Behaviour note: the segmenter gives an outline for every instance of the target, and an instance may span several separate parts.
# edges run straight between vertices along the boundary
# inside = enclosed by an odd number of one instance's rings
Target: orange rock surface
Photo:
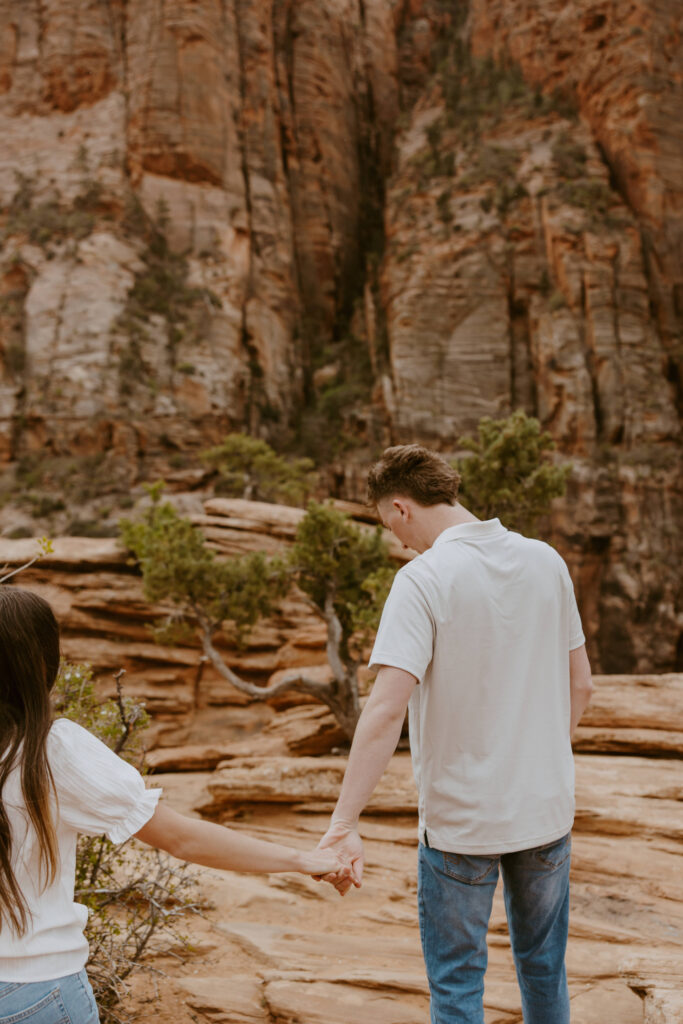
[[[179,965],[171,951],[158,950],[151,963],[170,975],[156,990],[149,980],[138,976],[124,1005],[143,1020],[152,1010],[170,1024],[228,1021],[244,1024],[398,1024],[425,1024],[429,1018],[427,988],[419,941],[416,900],[416,817],[405,807],[402,812],[364,816],[361,827],[366,847],[365,885],[342,900],[330,888],[298,876],[251,877],[201,871],[201,888],[215,903],[205,920],[186,923],[194,951]],[[574,1024],[677,1024],[680,1005],[680,978],[683,967],[683,893],[679,868],[682,836],[669,830],[676,813],[675,783],[680,762],[578,755],[577,760],[577,814],[572,853],[572,905],[567,963]],[[268,802],[244,805],[238,800],[219,817],[229,825],[253,834],[306,847],[316,843],[328,820],[312,802],[300,804],[298,811]],[[491,921],[485,999],[486,1024],[521,1024],[522,1019],[500,887],[496,893]],[[157,776],[173,806],[188,811],[202,802],[217,780],[215,774]],[[395,756],[379,793],[379,804],[397,786],[408,795],[413,785],[408,755]],[[313,765],[307,765],[308,789],[327,792],[329,769],[324,759],[319,777]],[[626,801],[630,810],[619,825]]]

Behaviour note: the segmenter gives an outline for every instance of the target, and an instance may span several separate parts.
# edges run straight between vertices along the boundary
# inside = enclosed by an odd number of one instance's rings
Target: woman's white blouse
[[[15,766],[8,777],[2,796],[12,830],[12,863],[18,885],[26,898],[31,917],[26,933],[18,938],[4,921],[0,931],[0,982],[45,981],[79,972],[87,961],[88,947],[83,932],[88,914],[87,907],[74,902],[76,847],[78,834],[97,835],[104,833],[113,843],[121,843],[139,830],[154,814],[162,789],[147,790],[141,774],[85,729],[72,721],[61,718],[53,723],[47,740],[47,755],[54,780],[57,798],[52,806],[60,857],[56,879],[45,889],[40,876],[38,840],[25,809],[21,791],[19,766]]]

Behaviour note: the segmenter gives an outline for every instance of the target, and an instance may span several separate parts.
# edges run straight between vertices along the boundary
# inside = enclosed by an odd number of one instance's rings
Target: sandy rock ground
[[[201,870],[201,887],[214,906],[203,918],[189,918],[185,928],[192,950],[162,949],[149,959],[158,974],[134,977],[126,1007],[136,1021],[157,1020],[177,1024],[428,1024],[428,996],[417,923],[415,817],[409,813],[366,816],[361,827],[367,845],[364,887],[342,899],[330,888],[298,875],[249,876]],[[683,978],[683,838],[680,828],[680,762],[579,755],[577,759],[577,825],[574,832],[572,907],[568,959],[573,1024],[640,1024],[644,1021],[676,1022],[677,979]],[[499,884],[491,919],[485,1001],[486,1024],[521,1024],[522,1018]],[[254,835],[302,846],[314,845],[326,826],[327,814],[265,803],[253,805],[231,824]],[[189,812],[205,799],[209,772],[155,776],[173,807]],[[659,1016],[643,1015],[649,1006],[627,985],[629,980],[645,993],[653,972],[653,958],[662,968],[649,1002],[657,1013],[662,999],[674,1008]],[[393,769],[409,781],[409,755],[398,754]]]

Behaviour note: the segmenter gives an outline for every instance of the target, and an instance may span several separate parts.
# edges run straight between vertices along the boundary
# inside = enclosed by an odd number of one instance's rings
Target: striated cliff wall
[[[114,0],[110,3],[0,0],[0,344],[0,458],[10,467],[75,457],[108,459],[99,473],[126,489],[237,427],[310,446],[335,463],[329,478],[341,497],[360,497],[364,465],[384,442],[418,439],[452,452],[480,417],[522,407],[537,415],[574,466],[568,495],[553,512],[551,534],[573,568],[595,665],[608,672],[670,670],[681,657],[680,518],[681,306],[683,302],[683,141],[678,114],[683,96],[681,12],[674,0],[574,1],[310,0]]]
[[[680,300],[683,228],[681,219],[682,143],[672,111],[681,94],[679,21],[671,4],[632,5],[626,17],[611,4],[498,4],[481,1],[444,29],[432,22],[433,46],[442,45],[436,73],[426,78],[397,141],[397,154],[386,200],[387,245],[380,278],[390,344],[390,373],[385,390],[395,439],[425,438],[446,449],[482,415],[502,415],[519,406],[538,416],[575,465],[566,500],[556,506],[551,527],[576,579],[592,655],[607,671],[675,663],[679,627],[680,499]]]
[[[289,417],[303,390],[303,370],[310,358],[301,327],[329,336],[342,308],[350,301],[359,249],[359,222],[368,164],[388,167],[393,122],[398,111],[391,10],[387,4],[350,2],[269,4],[254,0],[101,4],[7,2],[0,7],[3,37],[0,47],[0,201],[5,211],[2,263],[3,312],[13,347],[5,368],[1,417],[5,456],[17,455],[17,445],[48,443],[56,452],[87,440],[95,416],[102,422],[92,448],[123,433],[143,447],[192,424],[183,441],[218,436],[227,423],[258,425],[259,418]],[[177,258],[153,251],[149,218],[154,220]],[[24,427],[15,439],[17,417]]]

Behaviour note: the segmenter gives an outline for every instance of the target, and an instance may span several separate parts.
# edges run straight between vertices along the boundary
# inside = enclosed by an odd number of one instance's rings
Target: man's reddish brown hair
[[[456,500],[460,483],[460,475],[441,455],[415,443],[391,447],[385,450],[381,459],[371,467],[368,476],[368,503],[375,506],[383,499],[398,496],[409,497],[425,507],[443,503],[453,505]]]

